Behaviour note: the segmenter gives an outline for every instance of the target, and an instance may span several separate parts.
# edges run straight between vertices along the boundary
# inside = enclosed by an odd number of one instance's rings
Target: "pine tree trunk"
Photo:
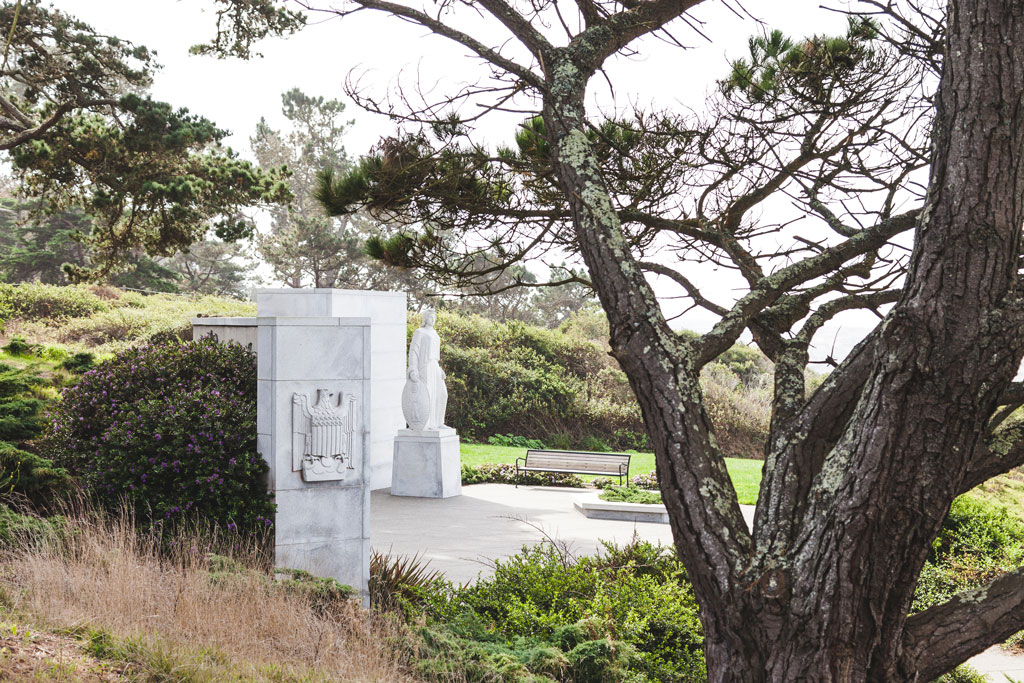
[[[612,347],[638,398],[656,455],[659,478],[676,545],[701,606],[709,680],[715,683],[822,681],[849,682],[928,681],[936,675],[906,637],[907,617],[918,577],[930,547],[964,479],[988,419],[1021,361],[1023,313],[1016,285],[1024,209],[1024,11],[1021,1],[964,0],[950,3],[944,70],[938,100],[930,183],[903,296],[878,332],[859,402],[837,432],[842,434],[813,472],[801,442],[789,440],[771,462],[804,469],[804,475],[779,483],[782,499],[800,500],[799,506],[760,516],[753,536],[747,533],[703,408],[692,349],[669,329],[624,237],[585,128],[586,48],[553,50],[545,56],[548,91],[543,116],[554,151],[556,174],[570,203],[580,248],[610,323]],[[959,644],[964,634],[950,628],[948,650],[970,655]],[[937,640],[935,659],[943,662],[944,643]],[[963,632],[972,629],[965,609]]]

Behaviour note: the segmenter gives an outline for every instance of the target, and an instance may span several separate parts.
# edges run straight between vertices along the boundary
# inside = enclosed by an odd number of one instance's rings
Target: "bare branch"
[[[702,295],[699,289],[688,279],[677,271],[664,265],[652,262],[643,262],[639,265],[646,271],[654,273],[668,277],[684,288],[692,299],[699,305],[707,310],[720,315],[726,315],[727,309],[709,300]]]
[[[752,316],[774,302],[786,291],[797,285],[829,273],[850,259],[879,248],[894,236],[913,227],[920,210],[916,209],[898,215],[871,228],[862,231],[855,236],[823,251],[819,254],[787,267],[765,278],[745,296],[739,300],[714,328],[699,339],[697,359],[698,366],[702,366],[722,353],[738,338]]]
[[[467,47],[484,60],[508,72],[516,75],[526,83],[538,89],[543,88],[543,79],[529,68],[523,66],[481,43],[467,34],[456,29],[422,12],[400,4],[381,0],[352,0],[358,5],[363,8],[386,12],[420,25],[439,35],[446,37]],[[298,3],[306,9],[314,9],[304,2]],[[334,10],[340,16],[349,12]]]

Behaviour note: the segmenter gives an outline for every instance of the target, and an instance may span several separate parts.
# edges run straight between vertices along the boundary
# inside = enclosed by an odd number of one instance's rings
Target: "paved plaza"
[[[461,583],[475,580],[480,572],[490,574],[490,560],[508,557],[517,553],[523,545],[533,545],[548,538],[567,543],[575,554],[591,554],[600,547],[599,540],[628,543],[636,533],[642,539],[671,544],[671,533],[668,524],[641,523],[587,518],[574,508],[574,501],[593,494],[592,490],[549,487],[515,487],[503,484],[479,484],[463,487],[461,496],[445,499],[411,498],[391,496],[387,490],[373,491],[371,502],[371,538],[374,549],[400,555],[419,554],[430,561],[431,568],[442,571],[453,581]]]

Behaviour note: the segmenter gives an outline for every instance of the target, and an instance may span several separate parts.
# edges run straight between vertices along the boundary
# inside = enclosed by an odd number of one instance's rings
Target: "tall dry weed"
[[[212,648],[231,660],[231,670],[246,680],[262,680],[270,670],[275,680],[287,679],[398,682],[410,680],[388,643],[400,634],[398,627],[351,601],[339,602],[328,611],[275,583],[258,566],[263,563],[258,548],[234,548],[240,562],[221,563],[235,569],[211,572],[208,554],[224,545],[210,535],[182,534],[170,544],[138,532],[129,516],[101,517],[94,514],[76,516],[60,538],[34,538],[5,554],[0,578],[13,611],[55,626],[103,628],[121,638],[149,639],[156,650],[179,649],[183,653]]]

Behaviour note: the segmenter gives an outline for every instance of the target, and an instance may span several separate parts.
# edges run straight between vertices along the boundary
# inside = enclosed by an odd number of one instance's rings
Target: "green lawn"
[[[726,464],[741,504],[756,504],[761,479],[762,461],[748,459],[726,458]],[[472,444],[462,443],[461,448],[462,463],[473,466],[492,463],[514,463],[516,458],[524,456],[527,449],[483,444]],[[630,475],[644,474],[655,470],[653,453],[634,453],[630,465]]]

